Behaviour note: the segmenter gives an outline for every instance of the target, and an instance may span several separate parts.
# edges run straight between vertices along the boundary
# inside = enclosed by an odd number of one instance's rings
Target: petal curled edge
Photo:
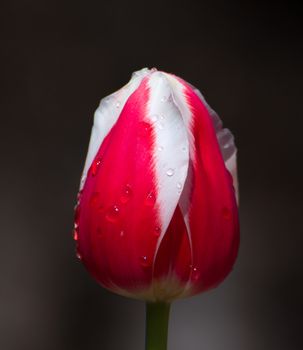
[[[80,191],[83,187],[86,179],[88,169],[89,169],[103,141],[117,120],[128,98],[138,87],[144,77],[150,73],[149,69],[145,68],[139,71],[134,72],[129,82],[123,87],[114,93],[102,99],[99,106],[96,110],[94,116],[94,124],[91,133],[88,151],[80,183]]]
[[[190,143],[190,161],[186,184],[180,200],[180,207],[190,235],[192,251],[191,276],[187,287],[192,295],[216,286],[225,278],[232,268],[237,255],[239,243],[239,230],[237,205],[232,178],[224,162],[215,131],[213,120],[208,109],[200,98],[187,83],[180,79],[172,76],[171,80],[174,85],[175,98],[187,126]]]
[[[237,149],[234,141],[234,137],[230,130],[226,128],[223,128],[223,124],[222,121],[216,112],[210,107],[202,94],[198,89],[193,86],[191,86],[196,94],[200,99],[206,108],[213,122],[214,127],[216,132],[217,138],[220,148],[226,167],[230,173],[233,179],[233,184],[235,191],[236,195],[237,203],[239,203],[238,176],[237,175]]]

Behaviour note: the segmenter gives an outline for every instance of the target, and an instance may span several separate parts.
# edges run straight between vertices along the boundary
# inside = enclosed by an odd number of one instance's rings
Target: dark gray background
[[[75,258],[74,245],[71,234],[75,199],[89,139],[93,113],[100,99],[126,83],[132,71],[148,66],[175,73],[200,88],[209,102],[235,134],[239,152],[239,172],[241,196],[241,248],[234,271],[217,290],[189,299],[175,302],[172,308],[169,343],[170,350],[263,350],[302,349],[302,299],[303,295],[302,266],[302,158],[302,18],[297,7],[288,2],[214,1],[124,1],[116,2],[88,1],[12,0],[0,4],[1,74],[1,138],[1,185],[0,208],[1,218],[0,273],[0,350],[42,350],[144,349],[144,304],[111,294],[97,285]]]

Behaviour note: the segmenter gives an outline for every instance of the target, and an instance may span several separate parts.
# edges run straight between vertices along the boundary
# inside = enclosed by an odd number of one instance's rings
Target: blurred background
[[[153,67],[177,74],[198,87],[235,135],[239,151],[239,173],[241,197],[241,247],[234,271],[219,288],[208,293],[173,303],[168,347],[173,350],[263,350],[302,349],[303,274],[302,181],[302,49],[302,17],[298,6],[289,2],[233,1],[123,1],[117,2],[101,1],[12,0],[0,2],[0,17],[1,160],[0,233],[0,350],[45,350],[144,349],[144,303],[113,295],[99,287],[75,257],[75,246],[72,238],[73,208],[87,149],[94,112],[101,98],[118,89],[127,82],[132,72],[143,67]]]

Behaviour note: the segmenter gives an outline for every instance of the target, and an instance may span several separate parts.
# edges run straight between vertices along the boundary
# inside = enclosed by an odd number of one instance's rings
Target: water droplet
[[[86,175],[83,175],[81,178],[80,183],[80,187],[83,187],[86,179]]]
[[[73,232],[73,238],[76,242],[78,239],[78,232],[76,228],[75,228]]]
[[[94,192],[91,196],[89,201],[89,205],[94,208],[96,207],[98,203],[99,193],[100,192]]]
[[[223,145],[224,150],[225,149],[228,149],[230,145],[227,143]]]
[[[187,149],[187,147],[185,146],[184,147],[183,145],[182,150],[184,153]]]
[[[75,228],[79,226],[80,212],[80,205],[76,205],[75,209],[74,218],[74,226]]]
[[[138,131],[140,136],[145,137],[150,135],[152,131],[152,128],[150,124],[144,121],[142,121],[141,123],[140,121],[140,126],[139,131]]]
[[[158,116],[159,115],[155,114],[151,116],[151,120],[154,122],[156,122],[158,120]]]
[[[130,185],[127,184],[124,188],[122,194],[120,198],[121,203],[125,204],[126,203],[129,201],[132,195],[132,190],[130,186]]]
[[[165,119],[165,115],[161,113],[160,115],[160,119],[163,120]]]
[[[160,130],[164,129],[164,124],[160,122],[158,124],[159,129],[162,129]]]
[[[145,256],[141,256],[140,259],[140,263],[142,267],[147,268],[151,266],[151,262],[149,261],[148,257],[144,255]]]
[[[119,108],[121,104],[120,100],[119,102],[118,100],[116,103],[116,108]]]
[[[157,237],[159,237],[161,233],[161,228],[158,226],[156,226],[154,230],[154,235]]]
[[[82,256],[78,250],[76,253],[76,257],[80,260],[82,260]]]
[[[194,267],[192,267],[192,271],[191,276],[192,280],[196,281],[198,280],[200,276],[200,272],[199,272],[198,268]]]
[[[118,218],[119,214],[119,209],[116,205],[112,205],[114,206],[110,207],[106,215],[106,217],[107,221],[112,222],[116,222]]]
[[[159,152],[163,151],[163,147],[161,146],[159,146],[158,149],[158,151],[161,151]]]
[[[153,192],[150,192],[147,196],[145,200],[145,204],[148,206],[150,206],[154,205],[155,201],[155,196]]]
[[[121,230],[119,235],[121,236],[119,237],[124,237],[125,235],[125,231],[123,230]]]
[[[179,182],[177,184],[178,193],[181,193],[182,189],[182,184],[183,183]]]
[[[225,206],[222,210],[222,215],[225,220],[230,220],[232,218],[232,214],[230,209],[226,207]]]
[[[170,168],[166,171],[166,175],[170,177],[174,175],[174,169]]]
[[[167,102],[168,98],[167,96],[163,96],[161,99],[161,102],[164,102],[162,103]]]
[[[93,163],[91,167],[91,172],[92,176],[95,176],[97,174],[99,167],[101,163],[101,159],[99,158],[97,159],[96,159]]]

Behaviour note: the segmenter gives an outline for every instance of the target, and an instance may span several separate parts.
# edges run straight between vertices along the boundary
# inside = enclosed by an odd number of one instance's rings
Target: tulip
[[[165,349],[169,305],[173,300],[194,295],[216,287],[231,271],[237,255],[239,243],[239,231],[237,202],[238,194],[236,160],[236,149],[231,131],[222,127],[221,119],[209,106],[200,92],[194,87],[177,76],[152,69],[143,69],[133,74],[128,84],[116,92],[103,99],[95,113],[89,148],[82,176],[76,209],[74,237],[77,242],[77,254],[93,277],[105,288],[120,295],[147,301],[147,349]],[[162,337],[164,341],[152,339]]]

